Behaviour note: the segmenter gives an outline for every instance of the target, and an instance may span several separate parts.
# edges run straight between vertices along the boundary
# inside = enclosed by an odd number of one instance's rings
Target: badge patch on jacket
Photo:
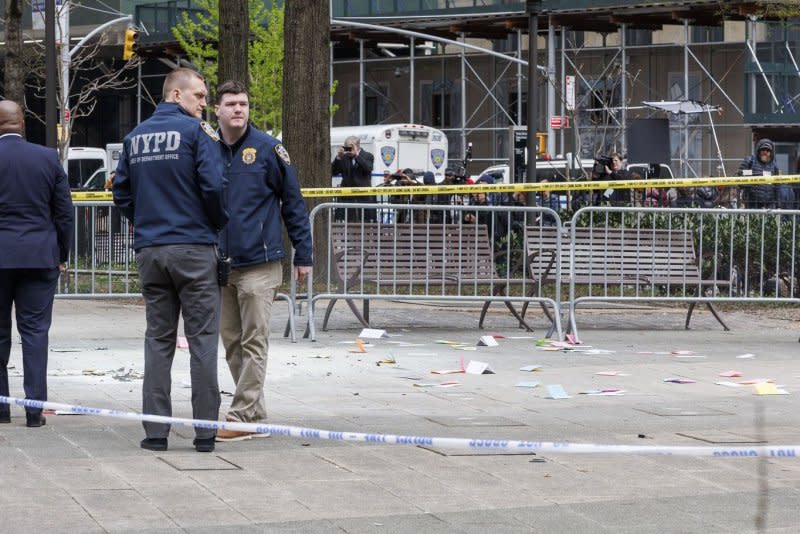
[[[243,149],[242,156],[242,160],[245,164],[249,165],[255,162],[257,153],[255,148],[249,147]]]
[[[287,165],[291,165],[290,158],[288,152],[282,144],[277,144],[275,147],[275,152]]]
[[[201,121],[201,129],[214,140],[218,142],[220,140],[219,137],[212,126],[206,121]]]

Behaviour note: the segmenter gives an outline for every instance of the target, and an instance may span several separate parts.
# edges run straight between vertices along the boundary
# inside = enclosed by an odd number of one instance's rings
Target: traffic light
[[[122,59],[128,60],[136,53],[138,37],[138,31],[132,28],[128,28],[125,32]]]

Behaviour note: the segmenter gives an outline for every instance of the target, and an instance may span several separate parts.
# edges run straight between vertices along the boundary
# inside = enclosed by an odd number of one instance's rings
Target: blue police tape
[[[377,434],[353,432],[340,432],[283,425],[225,422],[162,416],[98,408],[0,396],[0,403],[12,404],[37,409],[48,409],[79,414],[187,426],[261,433],[297,438],[402,445],[407,445],[476,450],[485,449],[577,454],[596,453],[618,453],[652,455],[731,457],[751,457],[796,458],[800,453],[800,445],[744,447],[670,446],[649,446],[582,444],[564,442],[455,438]]]

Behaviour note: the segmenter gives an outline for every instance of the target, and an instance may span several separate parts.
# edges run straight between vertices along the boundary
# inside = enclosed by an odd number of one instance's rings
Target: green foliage
[[[800,236],[796,235],[799,221],[794,221],[790,215],[763,214],[747,214],[732,210],[727,214],[689,213],[659,213],[656,209],[655,213],[588,212],[583,214],[575,223],[580,227],[589,226],[597,228],[608,227],[621,227],[644,230],[649,229],[686,229],[693,232],[696,249],[705,278],[728,280],[733,270],[747,277],[739,282],[755,289],[764,285],[766,281],[780,275],[790,275],[800,273]]]
[[[267,8],[262,0],[249,0],[249,24],[251,39],[249,46],[249,64],[250,120],[257,128],[277,134],[281,130],[282,116],[281,98],[283,74],[283,35],[284,13],[283,7],[275,6]],[[183,12],[180,23],[173,28],[173,34],[195,67],[205,78],[212,92],[219,82],[217,64],[218,53],[217,48],[219,32],[219,0],[198,0],[194,3],[200,10],[191,13]]]

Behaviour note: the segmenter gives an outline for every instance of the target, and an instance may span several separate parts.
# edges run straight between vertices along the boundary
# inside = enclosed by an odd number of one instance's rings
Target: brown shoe
[[[216,436],[216,441],[222,442],[231,441],[239,441],[251,439],[255,433],[249,432],[232,430],[222,429],[218,429]]]

